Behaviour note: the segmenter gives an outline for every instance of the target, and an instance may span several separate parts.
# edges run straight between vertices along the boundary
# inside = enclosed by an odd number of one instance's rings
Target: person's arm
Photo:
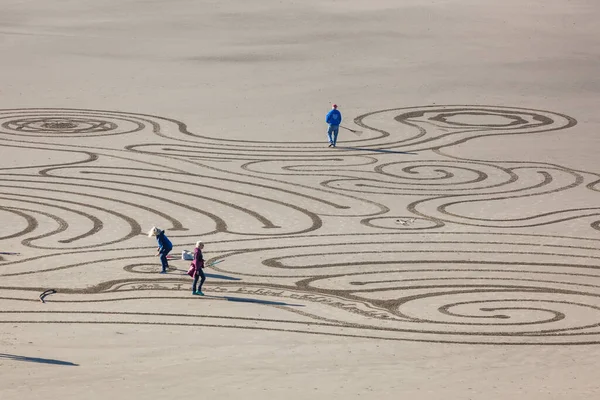
[[[329,124],[331,119],[331,111],[327,113],[325,121]]]
[[[203,264],[202,253],[197,247],[195,250],[193,264],[195,268],[195,276],[198,276],[199,274],[200,269],[203,268]]]
[[[160,255],[164,247],[162,242],[160,236],[157,236],[158,248],[157,253],[158,251],[157,255]]]
[[[192,262],[192,266],[194,267],[194,276],[198,276],[199,275],[198,268],[198,248],[195,248],[194,251],[194,258]]]

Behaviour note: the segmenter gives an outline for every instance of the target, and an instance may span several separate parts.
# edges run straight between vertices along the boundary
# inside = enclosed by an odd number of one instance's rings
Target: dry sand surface
[[[310,0],[154,1],[112,0],[0,1],[0,324],[0,399],[358,399],[592,399],[598,397],[597,363],[600,352],[600,169],[597,153],[600,143],[600,3],[595,0]],[[167,274],[161,274],[154,240],[144,233],[154,225],[164,228],[174,244],[175,259],[199,240],[206,242],[205,297],[192,296],[187,260],[173,259]],[[335,101],[345,118],[336,149],[327,147],[325,115]],[[54,290],[41,303],[38,296],[48,288]]]

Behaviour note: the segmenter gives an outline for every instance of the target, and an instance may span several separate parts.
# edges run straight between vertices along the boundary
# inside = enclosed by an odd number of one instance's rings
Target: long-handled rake
[[[340,127],[349,131],[357,135],[358,136],[362,135],[363,132],[361,131],[356,130],[340,125]]]

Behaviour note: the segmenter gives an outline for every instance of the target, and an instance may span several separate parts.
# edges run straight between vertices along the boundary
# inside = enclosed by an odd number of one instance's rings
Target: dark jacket
[[[195,248],[194,255],[194,259],[192,263],[192,265],[194,265],[197,271],[200,266],[200,268],[204,268],[204,261],[202,252],[199,248]]]
[[[159,234],[156,237],[158,244],[159,249],[159,253],[167,253],[171,251],[173,247],[171,242],[166,236],[164,230],[160,231],[159,230]]]

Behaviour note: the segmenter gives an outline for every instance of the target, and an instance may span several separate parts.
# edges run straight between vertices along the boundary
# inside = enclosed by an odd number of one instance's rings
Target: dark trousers
[[[201,291],[202,290],[202,286],[206,279],[206,277],[204,273],[202,268],[197,268],[194,278],[192,289],[193,292],[196,292],[196,288],[198,283],[199,278],[201,278],[200,281],[197,291]]]
[[[172,249],[163,249],[163,250],[160,255],[160,258],[162,266],[162,271],[165,272],[168,270],[168,263],[167,256]]]

